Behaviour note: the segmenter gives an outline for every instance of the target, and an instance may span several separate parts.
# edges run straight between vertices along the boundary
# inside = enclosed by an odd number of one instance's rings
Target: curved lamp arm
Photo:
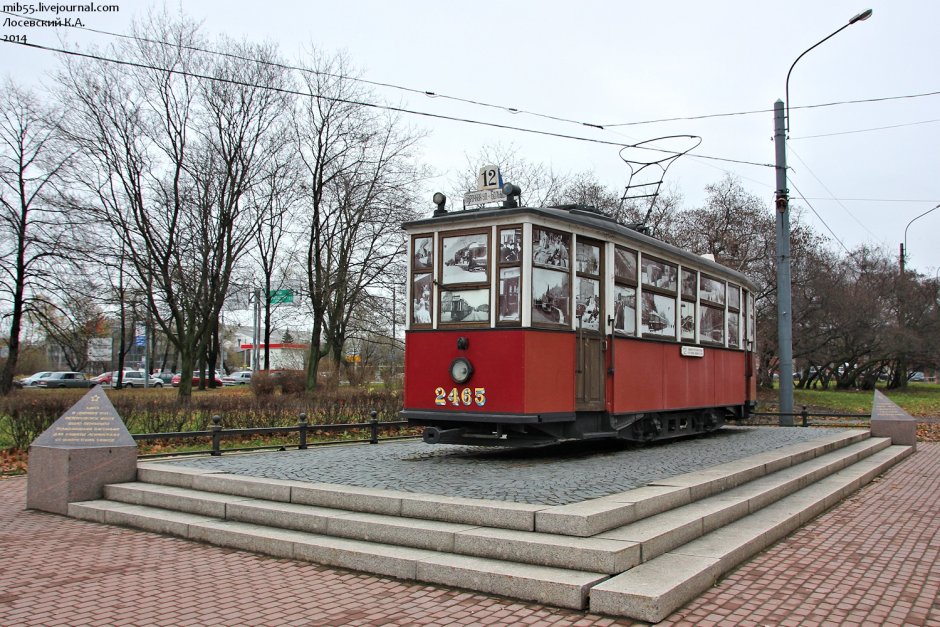
[[[804,56],[809,52],[837,34],[846,28],[858,22],[866,20],[873,14],[872,9],[868,9],[851,18],[846,24],[815,44],[806,50],[798,56],[789,69],[786,80],[785,89],[786,115],[786,131],[789,132],[789,105],[790,101],[788,93],[788,87],[790,75],[794,67],[799,61]]]

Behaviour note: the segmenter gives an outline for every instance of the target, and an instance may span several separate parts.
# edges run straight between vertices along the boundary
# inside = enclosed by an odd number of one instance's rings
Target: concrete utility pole
[[[775,195],[776,217],[776,261],[779,380],[779,409],[781,426],[794,426],[793,405],[792,317],[790,247],[790,217],[788,205],[787,169],[786,158],[786,122],[784,112],[785,103],[778,99],[774,104],[774,127],[776,190]]]
[[[777,99],[774,105],[776,191],[775,195],[776,211],[777,312],[778,320],[779,398],[780,426],[794,426],[793,406],[792,317],[790,250],[790,222],[789,218],[786,155],[786,134],[790,129],[790,119],[789,78],[796,64],[810,51],[851,25],[868,19],[872,14],[872,9],[867,9],[851,18],[846,24],[801,53],[791,65],[787,74],[785,86],[785,103]]]

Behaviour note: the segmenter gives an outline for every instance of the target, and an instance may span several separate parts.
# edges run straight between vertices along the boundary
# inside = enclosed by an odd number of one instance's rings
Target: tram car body
[[[408,324],[405,345],[404,419],[423,428],[426,442],[492,445],[533,445],[573,439],[618,438],[643,442],[713,431],[730,419],[745,419],[756,398],[754,285],[740,273],[619,224],[588,207],[499,207],[456,212],[436,212],[435,217],[404,224],[409,240]],[[472,249],[473,268],[466,262]]]

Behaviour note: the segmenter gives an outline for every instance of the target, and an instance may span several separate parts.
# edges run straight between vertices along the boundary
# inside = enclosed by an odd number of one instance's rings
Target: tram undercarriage
[[[474,416],[466,413],[454,421],[455,415],[439,416],[432,412],[406,411],[402,415],[413,424],[425,426],[422,437],[425,442],[435,444],[464,444],[480,446],[542,446],[570,440],[618,439],[636,442],[652,442],[707,433],[720,428],[729,420],[744,420],[748,415],[746,405],[673,412],[654,412],[614,415],[604,412],[583,412],[534,416]]]

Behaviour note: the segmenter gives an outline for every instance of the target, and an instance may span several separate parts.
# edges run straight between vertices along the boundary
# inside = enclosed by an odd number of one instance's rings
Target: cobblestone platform
[[[609,495],[645,485],[655,480],[693,471],[788,445],[833,434],[833,429],[818,428],[727,427],[706,436],[665,444],[643,446],[621,442],[602,441],[567,443],[534,449],[485,449],[478,447],[435,445],[409,441],[388,442],[377,445],[352,445],[258,454],[226,455],[213,458],[189,458],[169,463],[259,477],[331,483],[364,487],[534,504],[561,505]]]

